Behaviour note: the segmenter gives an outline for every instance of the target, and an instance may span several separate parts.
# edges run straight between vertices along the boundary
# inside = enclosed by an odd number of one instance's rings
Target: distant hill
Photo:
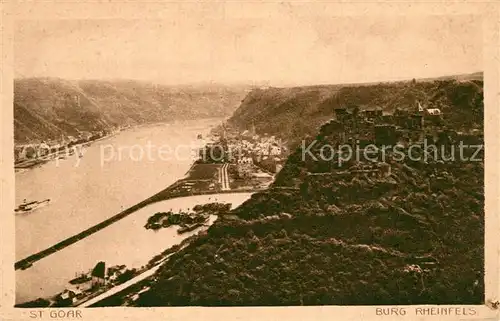
[[[464,81],[468,80],[469,81],[478,80],[482,81],[484,78],[484,73],[482,72],[474,72],[476,73],[467,74],[463,74],[447,76],[443,76],[436,78],[430,78],[418,79],[421,80],[427,81],[432,80],[451,80]]]
[[[80,131],[101,131],[121,126],[175,120],[229,116],[235,110],[246,93],[244,86],[233,87],[213,85],[187,86],[165,86],[136,81],[120,80],[88,80],[72,81],[54,78],[27,78],[14,80],[14,113],[15,143],[22,143],[59,138],[63,135],[75,135]]]
[[[290,141],[292,145],[307,135],[315,133],[321,124],[332,118],[334,109],[339,107],[380,108],[388,112],[393,112],[396,108],[403,109],[415,108],[418,100],[424,107],[447,109],[473,105],[482,105],[483,72],[466,75],[446,76],[440,78],[412,80],[394,82],[363,84],[325,85],[288,88],[253,89],[245,98],[240,106],[229,120],[230,123],[242,129],[248,129],[254,124],[258,133],[266,133],[279,136]],[[467,122],[467,111],[463,114],[459,109],[451,116],[456,118],[449,121],[457,123],[457,119]],[[462,124],[468,127],[470,124]]]

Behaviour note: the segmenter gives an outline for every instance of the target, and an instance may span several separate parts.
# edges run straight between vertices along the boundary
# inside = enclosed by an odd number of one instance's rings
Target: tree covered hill
[[[73,81],[54,78],[27,78],[14,80],[14,134],[16,143],[24,143],[40,140],[58,139],[63,135],[76,135],[82,131],[98,131],[107,130],[122,126],[165,121],[229,116],[235,110],[246,93],[244,86],[231,87],[225,86],[165,86],[136,81],[116,80],[85,80]]]
[[[299,191],[276,190],[258,193],[232,213],[238,215],[240,220],[219,220],[209,229],[207,234],[173,257],[158,272],[150,290],[142,295],[137,304],[141,306],[196,305],[212,306],[257,305],[363,305],[388,304],[482,304],[484,292],[483,274],[484,260],[483,164],[479,163],[440,165],[393,163],[391,176],[384,178],[354,177],[348,178],[317,177],[310,179],[298,176]],[[296,166],[305,171],[304,164],[288,163],[287,166]]]
[[[484,161],[445,161],[429,158],[395,160],[389,151],[386,163],[350,160],[338,166],[335,160],[303,159],[301,148],[297,148],[290,156],[270,189],[255,194],[247,201],[231,212],[232,218],[220,217],[203,236],[175,255],[159,269],[150,285],[151,289],[141,295],[136,304],[142,306],[200,305],[205,306],[308,305],[449,304],[482,304],[484,295]],[[472,116],[482,112],[482,83],[478,81],[439,80],[428,82],[400,83],[392,85],[354,86],[333,89],[343,102],[366,106],[374,104],[387,108],[395,105],[403,108],[416,97],[427,105],[439,106],[446,111],[445,126],[453,128],[476,128],[482,126],[482,119]],[[309,124],[324,117],[338,99],[325,98],[327,89],[319,88],[274,89],[254,92],[246,98],[233,120],[254,119],[271,133],[277,122],[284,122],[290,131],[299,119],[293,115],[300,110],[319,115],[315,120],[301,118]],[[332,123],[326,123],[310,135],[319,142],[311,150],[316,156],[324,145],[335,146],[339,138],[330,130]],[[279,109],[279,115],[289,111],[289,119],[268,117]],[[366,174],[365,167],[374,168],[375,175]],[[251,106],[265,110],[251,111]]]

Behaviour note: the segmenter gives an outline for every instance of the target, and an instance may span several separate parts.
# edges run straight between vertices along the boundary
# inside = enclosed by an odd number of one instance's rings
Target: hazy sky
[[[222,83],[267,81],[272,85],[285,85],[375,81],[482,71],[482,43],[481,20],[473,16],[381,17],[349,17],[305,19],[289,17],[285,18],[232,19],[160,20],[34,20],[17,22],[14,41],[16,77],[51,76],[74,79],[83,78],[117,78],[140,79],[169,84],[213,81]]]

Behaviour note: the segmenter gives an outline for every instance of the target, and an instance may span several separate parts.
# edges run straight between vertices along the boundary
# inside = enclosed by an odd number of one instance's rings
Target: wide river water
[[[220,123],[220,119],[197,121],[189,121],[139,127],[121,132],[114,136],[94,143],[84,149],[82,158],[78,158],[77,153],[64,159],[55,160],[35,168],[16,173],[16,205],[22,204],[23,199],[36,200],[51,199],[50,204],[30,212],[16,215],[16,261],[50,246],[106,219],[156,193],[184,176],[192,164],[192,150],[204,143],[196,138],[198,134],[206,135],[212,126]],[[86,272],[94,267],[97,262],[105,261],[107,266],[123,264],[130,268],[143,266],[154,256],[195,232],[178,235],[175,227],[154,231],[143,228],[147,218],[156,212],[191,208],[195,205],[216,200],[237,206],[250,197],[249,192],[212,196],[208,195],[174,199],[152,204],[98,232],[33,264],[31,268],[16,271],[16,304],[41,297],[49,297],[69,286],[68,281],[75,277],[75,273]],[[143,149],[143,158],[139,155]]]

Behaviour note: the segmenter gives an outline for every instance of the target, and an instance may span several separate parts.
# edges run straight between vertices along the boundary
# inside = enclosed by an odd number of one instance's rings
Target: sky
[[[348,83],[418,78],[482,71],[482,21],[476,16],[357,16],[344,16],[312,19],[289,15],[279,19],[263,16],[256,18],[212,18],[153,20],[102,19],[98,20],[28,20],[16,22],[14,38],[14,61],[16,77],[57,77],[69,79],[114,79],[119,78],[145,80],[165,84],[182,84],[206,82],[225,83],[264,83],[275,86]]]

